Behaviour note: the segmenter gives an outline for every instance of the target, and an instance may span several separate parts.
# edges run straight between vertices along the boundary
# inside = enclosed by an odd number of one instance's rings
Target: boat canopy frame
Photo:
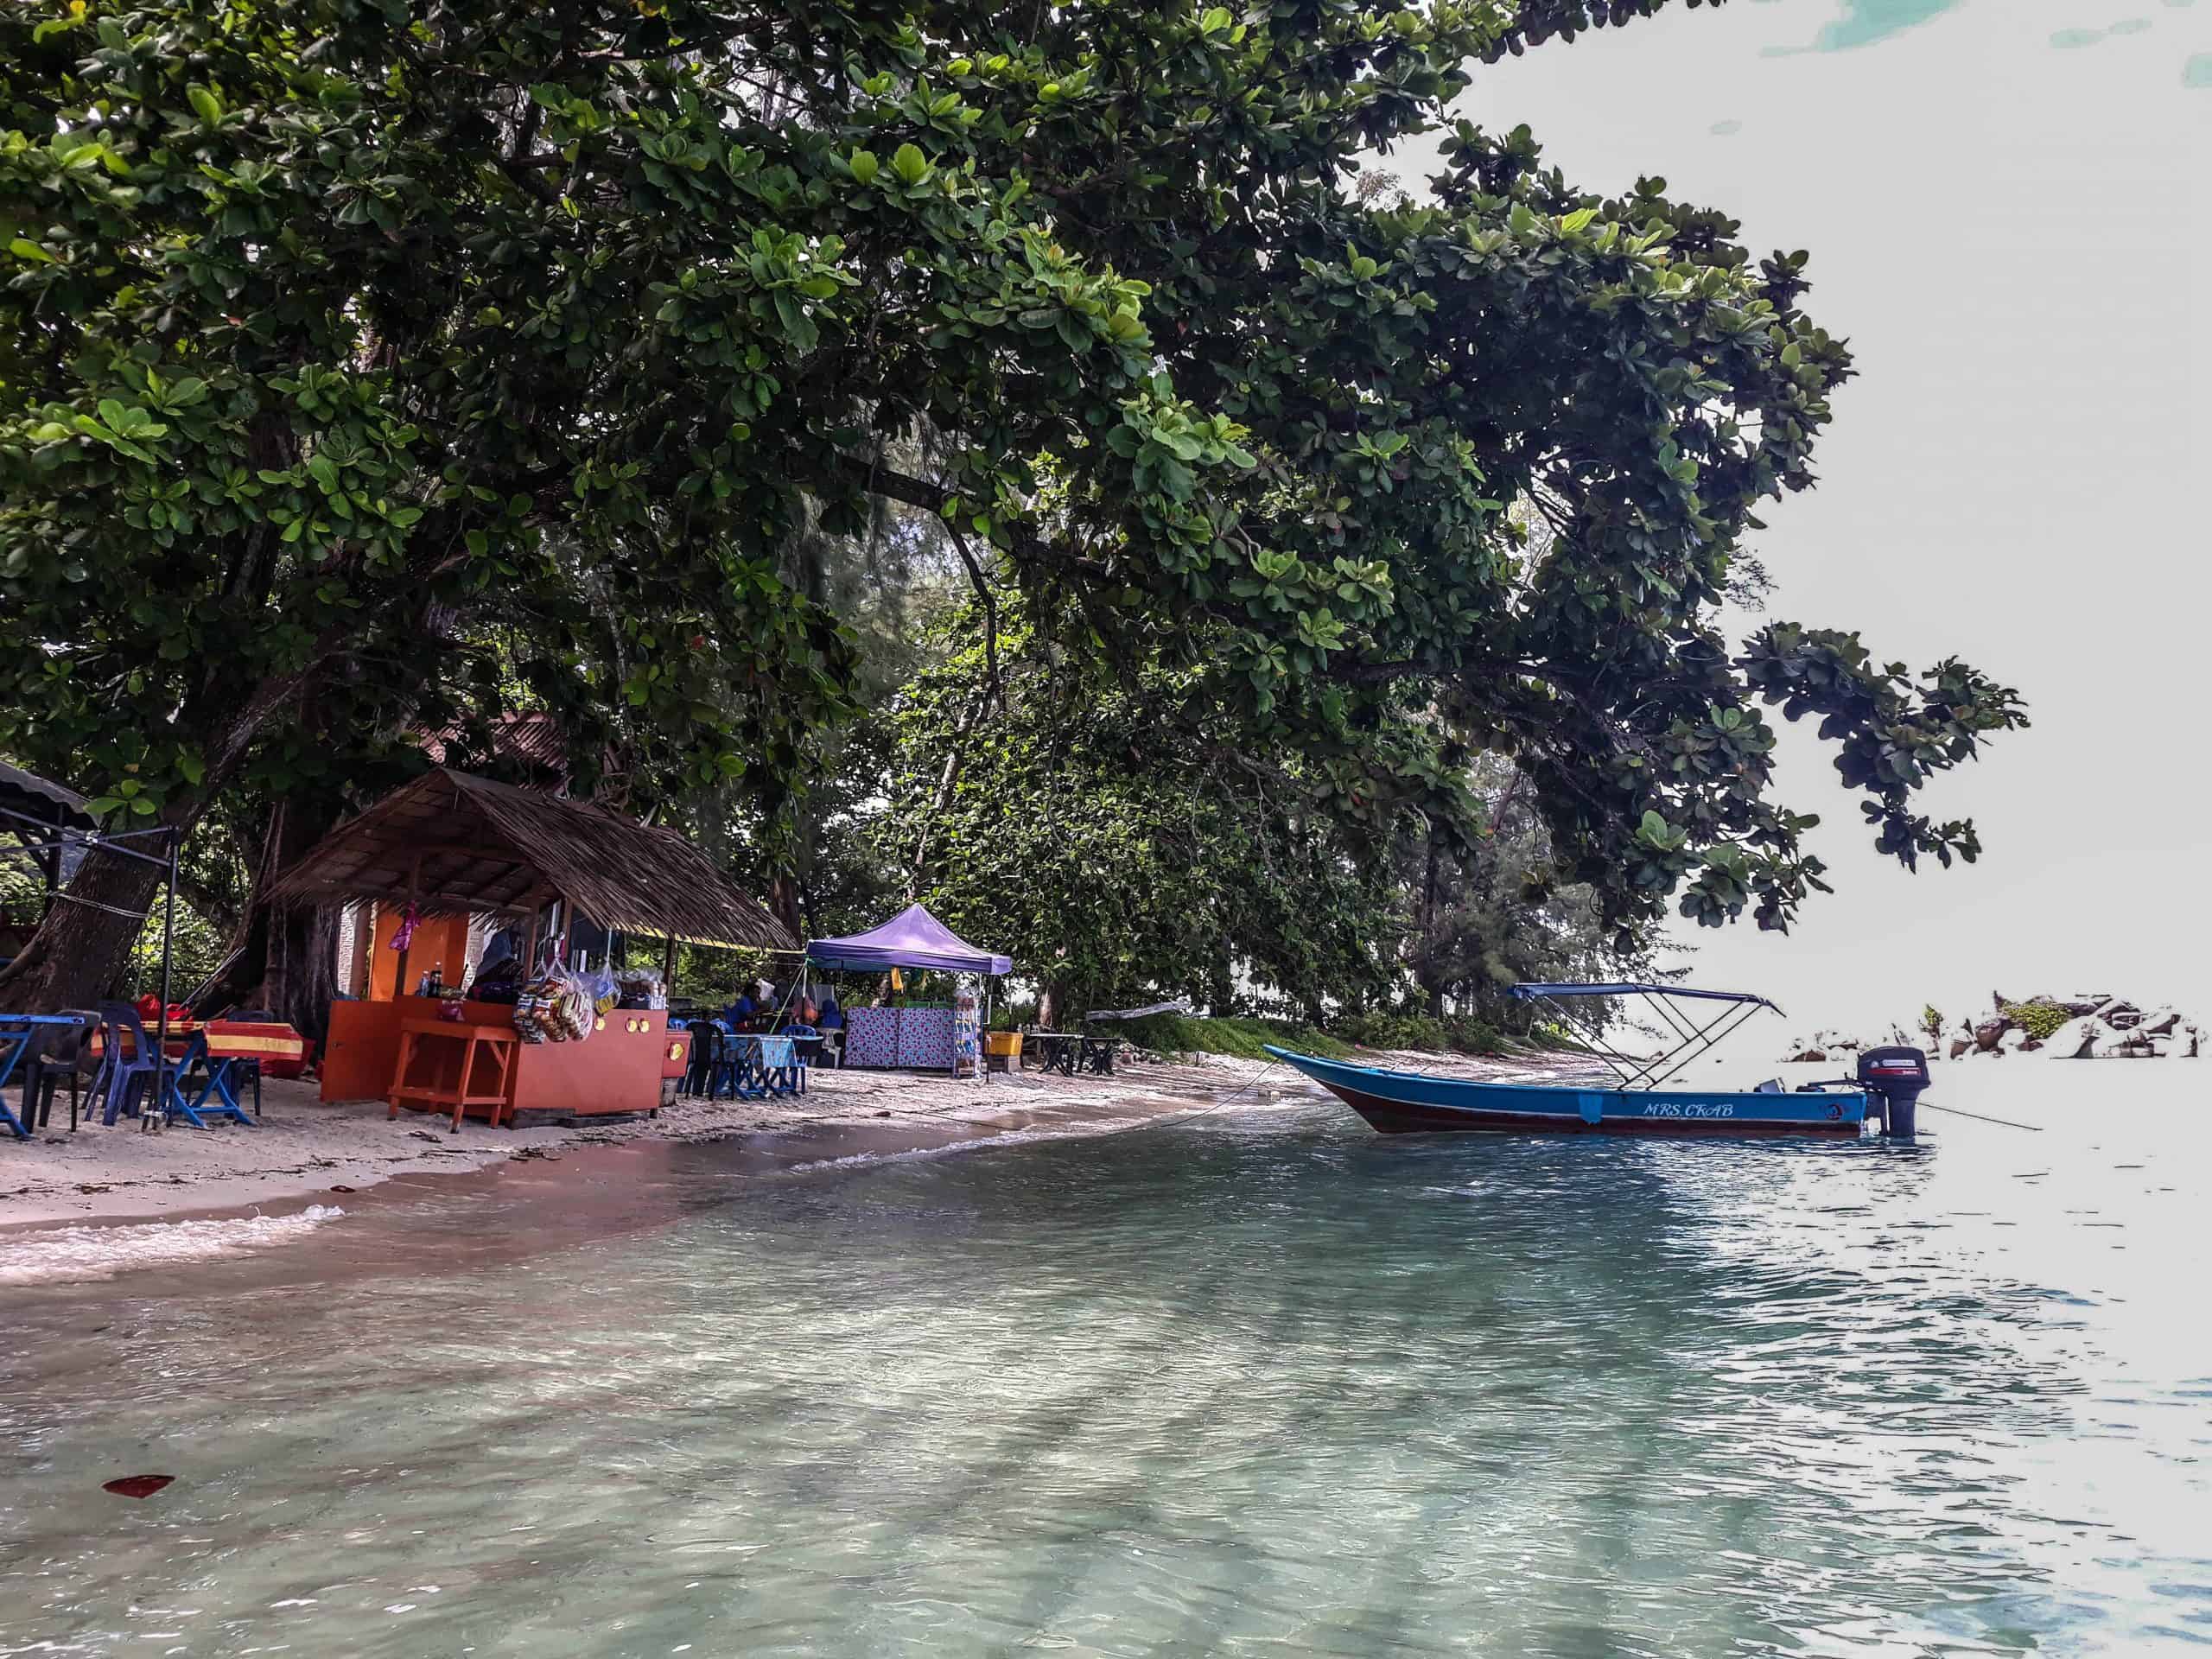
[[[1778,1005],[1755,995],[1653,983],[1624,982],[1603,983],[1519,983],[1508,988],[1508,995],[1545,1004],[1564,1024],[1588,1041],[1592,1052],[1613,1071],[1624,1090],[1658,1089],[1764,1008],[1780,1014]],[[1673,1047],[1645,1060],[1621,1052],[1603,1038],[1603,1020],[1577,1020],[1568,1006],[1580,999],[1614,999],[1639,995],[1656,1010],[1678,1039]],[[1676,1001],[1713,1002],[1723,1006],[1708,1020],[1675,1007]]]

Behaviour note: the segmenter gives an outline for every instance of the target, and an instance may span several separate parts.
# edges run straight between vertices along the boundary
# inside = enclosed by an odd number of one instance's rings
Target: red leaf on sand
[[[103,1491],[136,1499],[143,1499],[162,1490],[172,1483],[175,1478],[168,1475],[137,1475],[113,1479],[104,1483]]]

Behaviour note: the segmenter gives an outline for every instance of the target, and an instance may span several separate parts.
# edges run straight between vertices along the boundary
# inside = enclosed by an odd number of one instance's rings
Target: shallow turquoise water
[[[2052,1126],[2040,1136],[1949,1119],[1923,1150],[1374,1136],[1331,1106],[1300,1104],[1088,1139],[757,1179],[728,1147],[599,1177],[588,1224],[555,1183],[453,1190],[367,1210],[270,1256],[71,1291],[0,1294],[0,1654],[1154,1654],[1614,1656],[2141,1653],[2212,1642],[2212,1344],[2202,1319],[2209,1137],[2196,1072],[2018,1066],[1937,1096]],[[496,1253],[497,1230],[535,1216],[560,1243],[531,1260]],[[103,1479],[151,1470],[180,1478],[143,1504],[103,1494]]]

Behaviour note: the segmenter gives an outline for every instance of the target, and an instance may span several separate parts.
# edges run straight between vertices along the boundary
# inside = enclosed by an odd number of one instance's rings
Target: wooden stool
[[[508,1098],[518,1037],[511,1027],[467,1024],[432,1019],[414,1019],[403,1021],[401,1043],[390,1093],[388,1118],[395,1118],[404,1102],[422,1102],[425,1106],[453,1107],[453,1129],[459,1131],[467,1108],[479,1103],[490,1106],[490,1126],[496,1128]],[[423,1039],[450,1039],[461,1044],[458,1074],[451,1084],[410,1083],[410,1071]],[[480,1050],[488,1052],[497,1072],[491,1092],[471,1092],[470,1086]]]

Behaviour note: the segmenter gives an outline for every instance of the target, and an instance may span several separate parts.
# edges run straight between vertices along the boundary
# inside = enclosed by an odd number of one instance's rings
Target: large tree
[[[1314,804],[1294,748],[1254,746],[1213,717],[1204,676],[1153,664],[1119,677],[1040,640],[1017,605],[1008,614],[994,664],[975,611],[946,620],[944,661],[912,681],[870,717],[846,757],[851,810],[832,832],[868,851],[867,873],[892,872],[955,930],[1011,953],[1039,992],[1045,1020],[1180,994],[1228,1014],[1240,997],[1291,1001],[1302,1014],[1390,995],[1398,976],[1396,942],[1406,919],[1387,844]],[[879,893],[864,878],[855,884],[863,903]]]
[[[1581,193],[1543,167],[1530,137],[1459,129],[1429,199],[1399,208],[1357,199],[1357,158],[1433,127],[1484,58],[1656,10],[1661,0],[1538,0],[1518,10],[1299,3],[1251,12],[1150,3],[1036,8],[488,0],[159,0],[97,11],[57,2],[0,25],[0,745],[69,775],[131,822],[188,826],[309,707],[399,728],[453,625],[491,598],[588,593],[598,639],[539,636],[540,695],[584,723],[619,707],[661,786],[702,788],[742,772],[780,811],[849,697],[849,637],[787,579],[795,537],[858,533],[890,499],[938,515],[982,601],[1017,587],[1054,646],[1085,660],[1196,675],[1192,709],[1301,755],[1315,810],[1378,833],[1408,810],[1477,835],[1464,769],[1479,749],[1510,754],[1527,774],[1561,866],[1628,927],[1664,909],[1783,925],[1820,871],[1771,792],[1764,702],[1819,715],[1888,852],[1973,855],[1973,830],[1916,814],[1912,791],[2021,716],[2012,694],[1953,662],[1916,679],[1841,635],[1779,625],[1732,647],[1716,608],[1759,501],[1802,486],[1848,353],[1802,314],[1803,256],[1749,259],[1729,219],[1673,201],[1657,180],[1618,200]],[[0,999],[80,998],[118,959],[128,925],[82,905],[68,941],[41,936]],[[148,894],[141,868],[89,859],[76,896],[127,913]],[[1533,511],[1557,532],[1537,553],[1518,527]]]

